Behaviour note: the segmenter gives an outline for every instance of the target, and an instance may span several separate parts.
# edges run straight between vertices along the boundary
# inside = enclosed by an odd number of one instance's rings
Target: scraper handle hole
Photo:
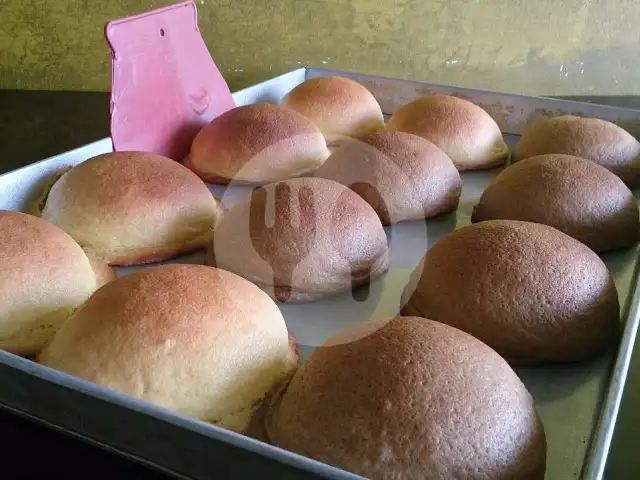
[[[162,27],[160,30],[160,35],[164,37],[165,35],[165,31]]]

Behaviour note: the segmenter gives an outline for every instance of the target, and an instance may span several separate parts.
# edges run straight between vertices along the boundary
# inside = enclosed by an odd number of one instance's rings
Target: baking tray
[[[182,478],[201,479],[270,477],[285,478],[361,478],[351,474],[193,419],[187,418],[53,370],[5,352],[0,353],[0,406]],[[565,480],[575,478],[593,480],[602,478],[639,321],[639,298],[637,268],[638,246],[627,250],[602,256],[615,277],[626,324],[620,346],[592,361],[571,365],[516,370],[534,397],[546,430],[548,442],[547,480]],[[463,188],[459,211],[425,222],[409,222],[386,228],[390,239],[391,262],[389,273],[371,285],[367,300],[355,300],[351,293],[309,304],[280,306],[288,326],[300,343],[303,356],[331,335],[353,324],[372,318],[396,315],[401,291],[425,250],[448,232],[467,224],[473,207],[485,187],[500,170],[463,173]],[[456,94],[479,104],[493,116],[511,147],[527,123],[545,117],[567,113],[600,118],[618,123],[637,137],[640,133],[640,111],[561,100],[520,96],[316,68],[301,68],[233,94],[236,105],[260,102],[278,102],[289,90],[309,78],[338,74],[353,78],[371,90],[387,116],[400,106],[422,95],[434,93]],[[0,176],[0,208],[25,211],[39,193],[44,180],[58,169],[77,164],[92,156],[112,151],[112,141],[108,138]],[[211,186],[211,190],[229,206],[248,192],[247,188]],[[202,255],[195,254],[168,262],[202,262]],[[120,276],[143,267],[118,270]]]

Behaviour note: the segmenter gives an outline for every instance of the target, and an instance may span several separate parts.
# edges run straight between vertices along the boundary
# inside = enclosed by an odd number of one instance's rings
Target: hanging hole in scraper
[[[161,28],[160,31],[160,35],[164,37],[166,32],[165,32],[164,28]]]

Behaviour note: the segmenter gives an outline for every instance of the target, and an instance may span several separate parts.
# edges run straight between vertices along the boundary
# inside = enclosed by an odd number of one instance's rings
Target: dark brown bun
[[[206,182],[221,184],[237,183],[260,184],[296,177],[314,170],[328,157],[329,152],[323,135],[314,123],[296,111],[281,106],[263,103],[259,103],[234,108],[217,117],[200,131],[194,140],[188,157],[184,164]]]
[[[66,233],[54,225],[34,216],[21,213],[0,210],[0,349],[19,355],[31,356],[39,352],[51,339],[70,314],[77,308],[100,286],[114,278],[115,272],[110,267],[88,258],[79,245]]]
[[[272,402],[266,420],[266,431],[270,441],[280,447],[372,479],[389,480],[414,478],[437,479],[500,479],[543,480],[546,468],[546,442],[544,429],[529,392],[508,364],[488,346],[459,330],[427,319],[406,317],[389,321],[369,322],[347,330],[314,350],[293,376],[288,388]]]
[[[108,388],[237,432],[245,432],[253,414],[275,386],[298,366],[297,351],[292,347],[283,317],[274,302],[256,286],[232,273],[201,265],[165,265],[153,267],[122,277],[98,290],[64,325],[38,358],[40,363]]]
[[[616,174],[628,185],[633,188],[640,185],[640,143],[630,134],[620,127],[610,122],[594,118],[585,118],[569,115],[564,115],[532,123],[524,131],[516,145],[513,154],[513,163],[529,157],[545,154],[562,154],[571,155],[587,159],[599,164]]]
[[[282,104],[299,112],[316,123],[328,141],[332,143],[347,137],[358,137],[376,130],[384,128],[384,118],[378,102],[368,89],[355,81],[344,77],[332,76],[310,79],[297,86],[283,98]]]
[[[586,246],[556,229],[542,224],[508,220],[490,220],[464,227],[447,235],[430,249],[414,272],[402,295],[402,314],[421,316],[445,323],[467,332],[489,345],[515,365],[530,365],[583,360],[597,354],[616,338],[619,329],[620,311],[618,296],[613,279],[602,260]]]
[[[457,209],[462,185],[460,175],[450,158],[441,150],[430,142],[418,136],[402,132],[379,131],[348,142],[336,150],[316,172],[315,176],[333,180],[351,188],[370,204],[379,216],[384,226],[408,220],[415,220],[428,218]]]
[[[471,216],[472,222],[497,219],[530,221],[551,226],[582,242],[596,252],[603,252],[631,246],[640,240],[640,215],[635,197],[621,179],[607,169],[588,160],[566,155],[551,154],[528,158],[512,165],[502,171],[484,191]]]
[[[390,131],[401,131],[418,135],[432,142],[446,153],[460,171],[488,169],[502,165],[509,157],[510,153],[497,124],[487,112],[473,103],[455,96],[445,95],[428,95],[420,98],[396,110],[389,121],[387,127]]]
[[[386,234],[375,211],[353,191],[333,181],[317,178],[299,178],[271,184],[257,189],[227,212],[216,231],[208,262],[242,276],[262,287],[272,297],[283,302],[305,302],[340,293],[372,281],[387,271],[389,259]]]
[[[94,157],[65,172],[51,187],[45,200],[41,216],[64,230],[80,244],[89,255],[112,265],[125,266],[157,262],[205,248],[212,235],[214,226],[222,210],[206,185],[192,172],[174,160],[154,154],[141,152],[115,152]]]

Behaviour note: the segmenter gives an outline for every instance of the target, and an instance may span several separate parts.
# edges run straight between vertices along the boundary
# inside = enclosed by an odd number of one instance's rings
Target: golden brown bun
[[[270,184],[255,190],[245,199],[229,210],[216,231],[208,262],[237,274],[264,288],[269,295],[282,302],[304,302],[343,292],[374,280],[388,270],[388,248],[386,235],[375,211],[353,191],[333,181],[317,178],[300,178]]]
[[[375,98],[368,89],[355,81],[344,77],[332,76],[310,79],[297,86],[283,98],[282,104],[299,112],[316,123],[326,138],[328,142],[333,143],[339,141],[345,137],[357,137],[384,128],[384,119],[380,106]]]
[[[280,311],[272,300],[255,286],[232,273],[201,265],[166,265],[154,267],[117,279],[98,290],[64,325],[48,346],[37,358],[40,363],[111,389],[237,432],[243,432],[247,427],[251,417],[274,386],[297,366],[297,354],[290,344],[287,329]]]
[[[430,142],[420,137],[408,133],[380,131],[346,143],[332,154],[326,162],[315,172],[315,176],[333,180],[351,188],[370,204],[379,216],[384,225],[391,225],[402,221],[424,219],[455,210],[458,206],[462,183],[459,173],[449,157],[441,150]]]
[[[414,272],[402,295],[402,314],[421,316],[445,323],[467,332],[489,345],[515,365],[530,365],[582,360],[597,354],[618,335],[620,310],[617,292],[612,278],[603,261],[590,249],[578,241],[551,227],[541,224],[509,220],[489,220],[464,227],[447,235],[430,249]]]
[[[0,211],[0,349],[24,356],[34,355],[52,338],[55,332],[71,313],[87,299],[94,291],[113,271],[96,262],[95,267],[102,273],[99,283],[90,261],[78,244],[61,229],[37,217],[18,212]]]
[[[74,167],[59,178],[48,193],[41,216],[69,233],[85,250],[91,256],[113,265],[124,266],[156,262],[204,248],[211,237],[214,226],[221,209],[207,187],[197,176],[175,161],[154,154],[138,152],[117,152],[94,157]]]
[[[430,95],[418,99],[396,110],[389,121],[387,128],[392,131],[401,131],[418,135],[432,142],[446,153],[460,171],[488,169],[502,165],[509,157],[510,153],[498,126],[489,114],[480,107],[466,100],[454,96],[444,95]]]
[[[296,177],[316,169],[328,157],[329,152],[324,138],[314,123],[302,115],[292,110],[281,106],[263,103],[237,107],[219,116],[201,130],[193,141],[189,155],[184,164],[206,182],[221,184],[238,183],[261,184]]]
[[[427,319],[406,317],[387,321],[369,322],[347,330],[315,349],[294,375],[287,389],[272,403],[267,416],[266,429],[270,441],[278,446],[369,478],[379,480],[420,479],[496,479],[543,480],[546,468],[546,442],[544,429],[529,392],[506,362],[485,344],[458,330]]]
[[[485,190],[473,211],[472,222],[495,219],[518,220],[540,223],[554,227],[585,244],[597,253],[631,246],[640,240],[640,216],[634,195],[619,177],[603,167],[585,159],[566,155],[549,154],[525,159],[503,170]]]
[[[585,118],[569,115],[564,115],[533,123],[526,128],[515,146],[512,161],[516,162],[529,157],[545,154],[562,154],[571,155],[587,159],[599,164],[616,174],[630,187],[640,186],[640,143],[630,134],[620,127],[610,122],[594,118]]]

